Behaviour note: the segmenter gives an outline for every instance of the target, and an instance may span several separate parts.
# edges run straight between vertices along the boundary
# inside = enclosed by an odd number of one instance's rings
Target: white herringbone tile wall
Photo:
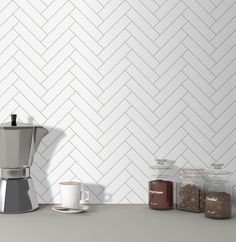
[[[147,183],[149,172],[148,165],[152,163],[155,157],[173,159],[180,168],[186,165],[207,167],[214,162],[224,163],[226,169],[233,171],[229,179],[236,192],[236,94],[235,90],[236,74],[236,0],[5,0],[0,2],[0,123],[9,120],[10,113],[17,113],[21,121],[39,123],[48,128],[50,132],[42,142],[35,157],[32,172],[37,193],[40,202],[59,202],[58,182],[62,180],[80,180],[88,185],[92,203],[147,203]]]

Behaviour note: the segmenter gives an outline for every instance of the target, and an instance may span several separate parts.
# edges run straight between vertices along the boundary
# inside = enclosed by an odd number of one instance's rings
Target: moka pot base
[[[0,213],[23,213],[33,211],[37,209],[38,207],[38,203],[31,176],[27,178],[17,179],[0,179],[0,189],[1,193],[0,200]]]

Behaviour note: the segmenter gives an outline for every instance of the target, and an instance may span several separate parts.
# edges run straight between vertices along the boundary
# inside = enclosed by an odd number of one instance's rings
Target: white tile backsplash
[[[236,192],[235,113],[235,76],[236,64],[235,31],[236,1],[224,5],[227,1],[213,1],[209,4],[199,1],[134,0],[88,1],[81,0],[65,1],[46,1],[37,5],[35,1],[15,1],[0,7],[0,122],[8,120],[10,113],[17,113],[19,118],[25,122],[32,120],[47,127],[50,132],[43,140],[35,156],[32,172],[39,202],[46,203],[60,202],[58,182],[64,180],[81,180],[90,191],[91,203],[147,203],[148,165],[152,163],[155,157],[173,159],[179,167],[190,165],[208,168],[211,162],[221,162],[233,173],[229,179]]]

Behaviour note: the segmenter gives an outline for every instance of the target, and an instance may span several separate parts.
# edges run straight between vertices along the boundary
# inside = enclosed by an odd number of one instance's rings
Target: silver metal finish
[[[8,122],[5,127],[3,123],[0,127],[0,168],[22,168],[31,166],[32,164],[34,154],[41,140],[48,132],[46,129],[40,126],[35,126],[25,125],[21,124],[17,126],[9,126]]]
[[[15,168],[7,169],[6,168],[2,169],[0,167],[0,178],[5,179],[16,179],[29,178],[30,176],[30,168],[28,167],[24,168],[19,168],[13,169]]]
[[[30,167],[32,164],[34,154],[41,140],[48,132],[44,127],[20,123],[15,122],[17,117],[14,113],[11,117],[13,122],[2,124],[0,126],[0,196],[0,213],[19,213],[32,211],[38,208],[38,204],[32,180],[30,176]]]
[[[29,178],[25,179],[6,179],[8,180],[2,179],[0,181],[0,189],[1,193],[0,198],[0,212],[3,213],[18,213],[29,212],[34,210],[38,208],[38,204],[37,199],[32,181],[32,178]]]

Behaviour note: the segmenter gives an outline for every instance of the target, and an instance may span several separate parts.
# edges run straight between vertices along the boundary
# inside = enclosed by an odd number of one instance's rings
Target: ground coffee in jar
[[[231,187],[228,178],[231,174],[231,172],[224,170],[224,164],[220,163],[213,163],[210,170],[208,170],[208,179],[206,185],[206,191],[205,212],[205,216],[210,218],[221,219],[226,219],[231,217]]]
[[[172,209],[173,207],[173,196],[174,184],[171,177],[171,173],[173,166],[174,161],[156,159],[156,164],[149,167],[152,169],[153,173],[151,176],[151,180],[149,182],[149,207],[153,209]]]
[[[206,196],[205,215],[210,218],[222,218],[220,219],[230,218],[231,216],[231,195],[225,192],[208,192],[207,191]]]
[[[172,181],[158,180],[152,180],[154,181],[149,181],[149,207],[153,209],[169,209],[173,208],[173,183]]]

